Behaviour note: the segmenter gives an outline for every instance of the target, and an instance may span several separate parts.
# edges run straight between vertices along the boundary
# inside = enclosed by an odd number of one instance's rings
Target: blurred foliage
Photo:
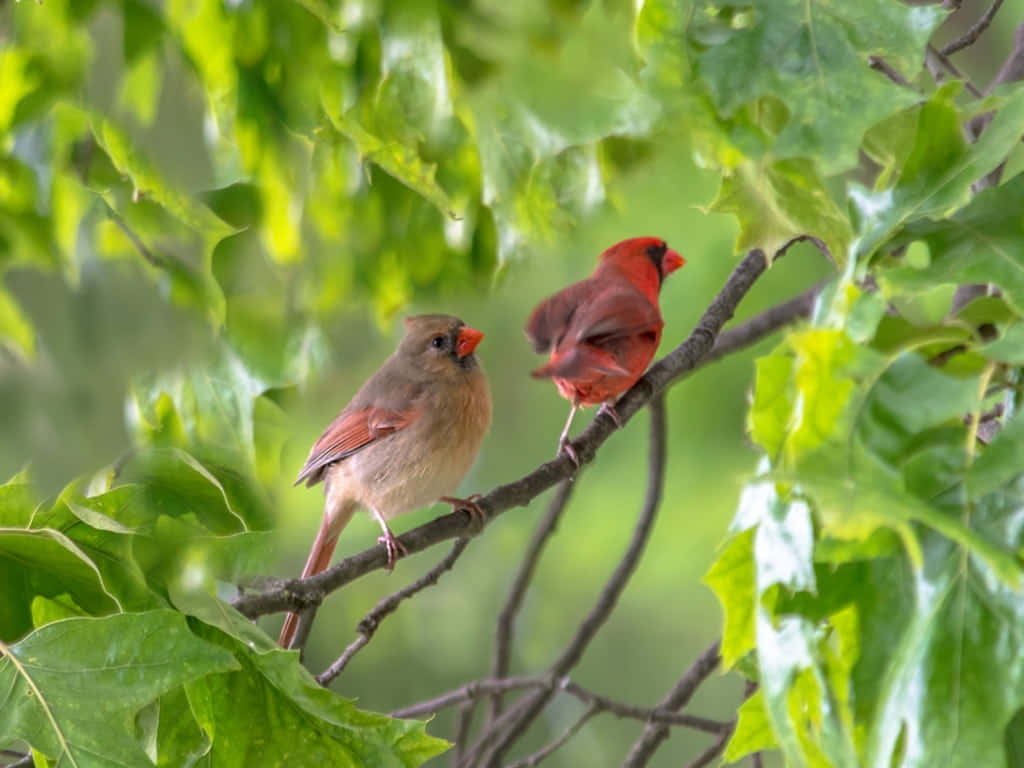
[[[790,765],[1013,764],[1024,703],[1020,374],[1024,336],[1024,186],[1012,163],[999,186],[974,194],[973,184],[1015,150],[1024,126],[1024,87],[1006,86],[978,102],[955,82],[937,86],[920,69],[925,47],[947,15],[936,5],[908,6],[894,0],[573,2],[253,0],[49,0],[0,6],[0,399],[6,438],[0,449],[0,504],[0,689],[6,690],[0,747],[31,748],[38,765],[417,765],[446,748],[419,724],[368,713],[319,686],[291,654],[229,608],[234,583],[274,569],[281,487],[294,465],[287,441],[303,396],[311,420],[341,405],[324,373],[343,363],[348,391],[380,357],[372,348],[395,314],[415,302],[449,302],[487,314],[494,324],[496,431],[520,451],[497,454],[476,480],[501,482],[548,454],[532,428],[555,408],[508,383],[527,366],[514,342],[526,305],[587,269],[567,256],[649,228],[685,249],[723,250],[718,212],[736,217],[736,252],[812,234],[828,245],[834,272],[811,320],[758,360],[746,423],[761,462],[743,489],[733,526],[706,578],[724,607],[724,664],[760,681],[760,692],[745,704],[726,759],[775,746]],[[721,478],[749,463],[736,449],[738,420],[692,400],[684,415],[695,437],[674,434],[668,497],[723,491]],[[568,567],[606,554],[639,457],[612,442],[601,453],[615,467],[576,503],[613,510],[572,548]],[[665,301],[674,344],[731,265],[690,258],[696,302]],[[372,684],[375,705],[406,703],[434,678],[388,680],[354,666],[344,679]],[[520,661],[540,658],[565,605],[554,600],[529,619]],[[739,403],[748,369],[721,367],[721,384],[680,390]],[[482,654],[455,619],[438,640],[405,639],[409,648],[464,644],[466,660]],[[492,551],[465,562],[496,595],[505,586]],[[953,287],[970,281],[999,288],[950,315]],[[649,626],[663,659],[682,665],[677,630]],[[675,538],[658,596],[677,596],[681,544]],[[964,122],[993,109],[995,117],[976,143],[963,138]],[[878,55],[919,89],[900,87],[867,66]],[[604,741],[566,757],[574,765],[608,753]],[[585,586],[550,577],[549,586],[582,601]],[[779,298],[805,286],[772,270]],[[630,623],[614,639],[639,647]],[[448,604],[451,615],[478,619],[477,611]],[[998,403],[998,435],[983,428]],[[670,532],[705,524],[687,515]]]

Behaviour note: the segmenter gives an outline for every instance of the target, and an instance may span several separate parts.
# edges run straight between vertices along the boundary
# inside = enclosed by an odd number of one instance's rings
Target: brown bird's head
[[[405,318],[406,333],[398,348],[397,354],[423,371],[438,375],[449,375],[457,371],[467,371],[475,369],[478,365],[474,351],[485,334],[466,325],[456,317],[440,314],[429,314]]]
[[[612,246],[601,254],[599,268],[609,266],[620,270],[643,288],[649,286],[658,289],[666,277],[687,263],[682,256],[667,246],[664,240],[654,237],[638,237],[622,241]]]

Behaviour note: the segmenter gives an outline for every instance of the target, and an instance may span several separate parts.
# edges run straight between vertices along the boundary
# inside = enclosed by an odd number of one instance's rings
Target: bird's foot
[[[400,558],[408,555],[408,551],[404,545],[396,538],[389,528],[384,528],[384,534],[377,538],[377,543],[385,545],[387,552],[387,563],[386,567],[389,572],[393,572],[395,563]]]
[[[466,511],[470,516],[471,523],[475,523],[477,530],[481,529],[486,522],[487,518],[486,514],[478,502],[482,498],[481,494],[475,493],[466,498],[444,496],[440,498],[441,502],[452,505],[452,512],[461,511]]]
[[[568,437],[563,435],[560,439],[559,444],[559,454],[565,454],[570,459],[578,470],[580,466],[580,461],[576,451]]]
[[[602,413],[607,414],[611,419],[617,428],[621,428],[622,424],[621,420],[613,404],[605,402],[601,405],[598,412],[598,416]]]

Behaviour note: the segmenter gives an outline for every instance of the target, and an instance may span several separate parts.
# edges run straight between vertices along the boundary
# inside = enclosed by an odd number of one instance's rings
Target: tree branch
[[[619,718],[686,727],[711,734],[718,734],[730,727],[729,723],[673,711],[663,707],[647,708],[626,704],[596,693],[566,678],[559,679],[549,675],[538,675],[502,678],[488,678],[474,681],[434,698],[391,712],[389,716],[399,718],[417,718],[434,714],[446,708],[475,700],[496,691],[504,692],[533,689],[549,689],[554,693],[563,692],[600,711],[611,714]]]
[[[926,47],[926,64],[928,64],[930,57],[955,77],[963,81],[965,87],[971,94],[977,98],[981,98],[983,94],[959,69],[947,56],[930,44]],[[929,68],[937,82],[941,82],[940,73],[936,67],[932,66]]]
[[[699,687],[712,673],[718,666],[721,660],[720,651],[720,641],[715,641],[698,657],[658,705],[658,709],[675,711],[684,707]],[[668,735],[668,730],[660,724],[651,723],[646,726],[641,735],[634,744],[623,763],[623,768],[640,768],[646,765],[650,758]]]
[[[556,739],[536,752],[512,764],[509,768],[529,768],[538,764],[568,741],[571,737],[577,733],[588,720],[599,711],[593,704],[571,725]]]
[[[325,686],[335,679],[359,650],[369,643],[378,628],[381,621],[396,610],[401,602],[428,587],[435,585],[441,576],[450,569],[469,543],[469,538],[459,538],[447,555],[433,568],[417,580],[380,601],[359,623],[357,627],[358,636],[344,651],[339,658],[317,677],[318,682]]]
[[[960,37],[944,46],[940,51],[941,55],[948,56],[974,44],[989,26],[1005,0],[995,0],[992,4],[980,18]]]
[[[611,613],[634,570],[646,546],[661,499],[664,482],[666,450],[665,444],[666,424],[664,397],[659,393],[650,402],[650,427],[648,481],[643,507],[627,550],[605,585],[593,606],[562,653],[551,665],[549,674],[558,677],[566,675],[579,661],[588,645]],[[482,753],[487,743],[492,742],[479,764],[489,766],[498,764],[508,748],[529,726],[554,694],[552,688],[545,688],[528,695],[510,712],[507,724],[499,722],[488,729],[469,752],[466,761],[472,764],[471,756]]]
[[[894,69],[880,56],[873,55],[868,57],[868,64],[870,68],[884,74],[889,80],[898,85],[916,91],[918,90],[898,72]]]
[[[532,675],[497,679],[489,678],[473,681],[437,697],[390,712],[389,717],[404,719],[421,717],[433,714],[450,706],[475,699],[480,696],[499,691],[513,691],[549,685],[550,681],[542,676]]]
[[[562,481],[550,503],[546,513],[535,530],[497,621],[495,649],[490,676],[497,678],[505,677],[508,672],[513,624],[548,538],[553,534],[574,488],[574,476]],[[486,723],[490,724],[502,711],[502,696],[500,691],[492,694],[490,698]]]
[[[721,328],[732,316],[736,307],[768,265],[768,260],[763,251],[756,249],[749,252],[739,264],[686,340],[654,365],[615,405],[621,421],[625,423],[658,392],[674,381],[692,372],[711,349]],[[279,588],[266,592],[248,592],[235,600],[234,607],[249,618],[275,612],[298,611],[320,603],[326,594],[386,564],[385,547],[378,545],[343,560],[321,573],[306,579],[293,578],[281,581]],[[490,520],[514,507],[527,505],[537,496],[573,474],[576,468],[568,457],[560,455],[519,480],[499,486],[477,502]],[[469,512],[460,510],[438,518],[403,534],[398,538],[411,555],[441,541],[475,533],[478,527]],[[599,413],[573,444],[582,464],[592,461],[598,449],[615,429],[611,417]]]
[[[724,750],[735,727],[735,722],[733,722],[728,729],[722,732],[715,742],[688,764],[686,768],[704,768],[704,766],[710,765]]]

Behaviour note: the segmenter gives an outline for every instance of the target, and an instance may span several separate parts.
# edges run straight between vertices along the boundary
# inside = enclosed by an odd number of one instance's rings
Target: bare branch
[[[453,746],[450,763],[453,768],[457,768],[461,761],[463,745],[467,741],[470,731],[475,710],[476,700],[471,698],[461,706],[458,713],[456,726],[452,740]]]
[[[533,675],[493,679],[489,678],[473,681],[437,697],[390,712],[389,717],[405,719],[421,717],[435,713],[450,706],[464,702],[497,691],[508,691],[545,686],[552,683],[544,677]]]
[[[929,44],[926,49],[926,64],[929,57],[933,58],[943,68],[957,78],[963,81],[965,87],[971,94],[977,98],[981,98],[983,94],[959,69],[947,56]],[[932,69],[933,75],[937,81],[940,80],[936,73],[935,69]]]
[[[566,678],[559,679],[549,675],[538,675],[503,678],[487,678],[471,682],[435,698],[394,711],[389,715],[400,718],[416,718],[430,715],[449,707],[474,701],[481,697],[497,691],[506,692],[530,689],[547,689],[555,693],[563,692],[574,697],[583,703],[623,719],[633,719],[648,723],[658,723],[681,726],[717,735],[729,727],[729,723],[673,711],[673,709],[664,707],[647,708],[626,704],[596,693]]]
[[[917,89],[898,72],[894,69],[881,57],[876,55],[868,56],[868,64],[871,69],[878,71],[886,76],[889,80],[898,85],[917,91]]]
[[[687,768],[703,768],[711,763],[723,752],[734,729],[736,723],[731,723],[729,728],[720,735],[714,743],[687,765]]]
[[[538,764],[568,741],[571,737],[577,733],[588,720],[600,710],[592,705],[556,739],[536,752],[512,764],[509,768],[529,768]]]
[[[960,37],[944,46],[939,53],[945,56],[949,56],[961,50],[974,44],[989,26],[1005,0],[995,0],[992,4],[980,18]]]
[[[667,725],[679,725],[710,733],[720,733],[729,727],[728,723],[682,713],[674,713],[672,709],[661,706],[654,708],[646,708],[625,704],[592,692],[573,682],[566,679],[561,683],[561,689],[602,712],[606,712],[620,718],[635,719],[651,723],[661,723]]]
[[[615,405],[621,422],[626,422],[657,393],[670,384],[695,370],[712,347],[723,325],[731,318],[736,307],[767,267],[768,259],[763,251],[756,249],[749,252],[736,268],[686,340],[654,365]],[[281,580],[279,588],[263,593],[249,592],[234,601],[235,608],[250,618],[274,612],[298,611],[320,603],[326,594],[386,564],[385,548],[379,545],[342,560],[322,573],[306,578]],[[514,507],[527,505],[537,496],[574,473],[576,469],[569,457],[561,454],[524,477],[495,489],[477,501],[489,520]],[[403,534],[398,538],[411,555],[441,541],[471,534],[479,528],[468,511],[458,510]],[[613,433],[615,426],[609,416],[600,413],[572,444],[582,463],[590,463],[605,440]]]
[[[997,74],[987,89],[987,93],[991,93],[995,88],[1006,83],[1024,80],[1024,23],[1016,28],[1013,48]],[[967,135],[973,141],[977,139],[994,117],[995,111],[989,111],[973,118],[967,125]],[[997,186],[1000,182],[1005,164],[1005,160],[990,172],[972,185],[972,192],[976,193],[984,189]]]
[[[495,650],[490,675],[495,678],[505,677],[508,672],[513,624],[547,540],[553,533],[571,495],[574,485],[574,476],[562,481],[550,503],[544,517],[538,525],[527,549],[509,592],[506,602],[497,620]],[[487,719],[488,725],[502,711],[502,692],[496,692],[490,697]]]
[[[129,240],[143,258],[152,266],[162,269],[166,269],[169,265],[164,258],[153,253],[135,232],[128,225],[120,215],[107,203],[107,215],[118,227]]]
[[[643,507],[627,550],[606,583],[593,607],[578,627],[574,635],[560,656],[552,663],[549,672],[552,676],[563,676],[578,663],[588,645],[611,613],[634,570],[646,546],[661,499],[664,482],[666,450],[665,444],[666,418],[663,395],[659,393],[649,402],[650,426],[648,480]],[[471,748],[467,760],[473,755],[480,752],[493,731],[494,738],[481,764],[489,766],[499,762],[507,749],[529,726],[554,694],[550,688],[536,691],[528,695],[510,714],[509,722],[499,728],[497,722],[491,729],[486,730],[477,747]]]
[[[359,623],[357,629],[359,635],[344,651],[339,658],[317,677],[318,682],[325,686],[338,676],[354,655],[372,639],[381,621],[396,610],[402,601],[416,594],[427,587],[435,585],[441,576],[450,569],[469,543],[469,539],[459,538],[447,555],[433,568],[417,580],[402,589],[383,599]]]
[[[715,641],[700,655],[660,702],[657,708],[673,711],[683,708],[699,687],[712,673],[718,666],[721,660],[719,641]],[[634,744],[623,763],[623,768],[639,768],[646,765],[652,755],[668,735],[668,729],[662,725],[651,723],[645,727],[641,735]]]
[[[1024,80],[1024,22],[1015,29],[1013,48],[986,91],[990,93],[997,87],[1004,84]]]

